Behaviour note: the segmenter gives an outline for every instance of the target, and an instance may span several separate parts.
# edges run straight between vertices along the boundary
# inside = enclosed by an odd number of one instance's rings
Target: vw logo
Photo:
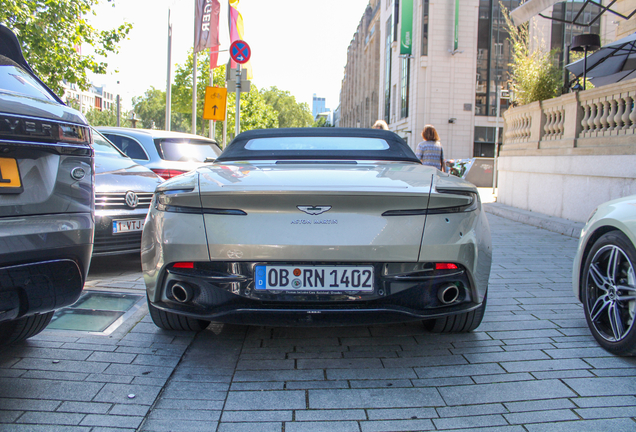
[[[318,206],[302,205],[296,206],[299,210],[311,215],[318,215],[324,213],[328,211],[333,207],[325,205]]]
[[[128,191],[125,196],[125,201],[127,205],[131,208],[136,208],[139,202],[139,199],[136,193],[132,191]]]

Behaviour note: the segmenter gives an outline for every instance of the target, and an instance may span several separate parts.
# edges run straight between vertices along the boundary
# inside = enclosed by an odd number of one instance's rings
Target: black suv
[[[40,333],[50,322],[55,309],[72,304],[79,298],[88,271],[93,245],[94,221],[94,166],[91,131],[83,115],[77,111],[68,107],[38,79],[24,59],[16,36],[7,28],[0,24],[0,345],[16,342]]]

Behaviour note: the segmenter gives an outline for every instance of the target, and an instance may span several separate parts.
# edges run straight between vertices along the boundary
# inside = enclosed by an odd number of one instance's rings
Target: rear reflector
[[[165,180],[172,178],[185,173],[186,171],[182,170],[168,169],[152,169],[153,173],[154,172]]]
[[[458,267],[456,264],[450,263],[436,263],[435,265],[435,269],[438,270],[449,270],[458,269]]]
[[[178,262],[173,265],[173,268],[182,268],[193,269],[194,267],[194,263],[192,262]]]

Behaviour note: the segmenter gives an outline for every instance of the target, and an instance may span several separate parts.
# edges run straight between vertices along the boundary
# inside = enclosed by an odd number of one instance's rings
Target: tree
[[[119,43],[125,38],[132,27],[130,23],[124,23],[112,30],[100,31],[91,26],[86,18],[86,14],[95,14],[93,8],[100,0],[0,0],[0,22],[14,31],[21,43],[24,57],[39,77],[58,95],[63,94],[62,82],[75,83],[83,90],[88,90],[90,83],[87,72],[91,71],[97,74],[106,74],[108,63],[96,59],[96,55],[106,57],[110,53],[117,53]],[[95,55],[87,55],[81,54],[81,45],[90,45],[94,51]]]
[[[510,17],[507,9],[500,3],[512,44],[511,85],[515,93],[517,103],[521,105],[541,100],[553,98],[560,95],[562,83],[562,72],[554,61],[558,50],[546,51],[537,50],[530,52],[530,40],[528,22],[518,27],[515,26]]]
[[[262,128],[278,128],[278,121],[277,114],[273,107],[265,103],[263,96],[256,86],[252,85],[249,93],[241,93],[241,131]],[[191,123],[192,101],[192,80],[193,56],[190,52],[184,65],[177,65],[175,72],[175,77],[172,89],[172,107],[173,113],[180,113]],[[209,51],[205,50],[197,55],[197,133],[207,136],[208,121],[202,119],[205,90],[210,81],[209,56]],[[235,93],[228,93],[226,117],[228,142],[234,137],[235,123],[235,108],[236,104]],[[225,87],[225,66],[213,69],[213,85],[217,87]],[[222,129],[218,126],[215,131],[215,137],[220,144],[222,140]]]
[[[103,110],[91,109],[85,114],[88,121],[90,125],[95,126],[117,126],[117,113],[114,107],[108,110]],[[130,117],[130,112],[124,111],[120,111],[120,125],[123,127],[130,127],[132,123],[128,120]]]
[[[291,95],[289,91],[283,91],[274,86],[267,90],[263,91],[263,95],[266,103],[274,108],[278,113],[278,121],[279,127],[284,128],[307,127],[311,126],[314,121],[311,111],[307,103],[297,103],[295,97]]]
[[[333,127],[333,125],[332,124],[328,122],[326,118],[322,116],[320,116],[312,125],[312,127]]]
[[[135,97],[133,99],[134,112],[140,118],[140,127],[150,129],[154,128],[159,129],[165,129],[165,119],[166,97],[165,91],[157,89],[152,86],[145,93],[143,96]]]

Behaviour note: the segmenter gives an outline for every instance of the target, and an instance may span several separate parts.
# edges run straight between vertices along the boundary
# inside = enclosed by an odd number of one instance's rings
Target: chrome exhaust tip
[[[193,296],[193,291],[191,287],[187,284],[178,282],[172,286],[171,291],[173,298],[177,301],[181,303],[186,303],[192,300]]]
[[[451,285],[444,286],[438,290],[438,298],[442,304],[448,305],[455,302],[459,297],[460,292],[457,286],[450,284]]]

